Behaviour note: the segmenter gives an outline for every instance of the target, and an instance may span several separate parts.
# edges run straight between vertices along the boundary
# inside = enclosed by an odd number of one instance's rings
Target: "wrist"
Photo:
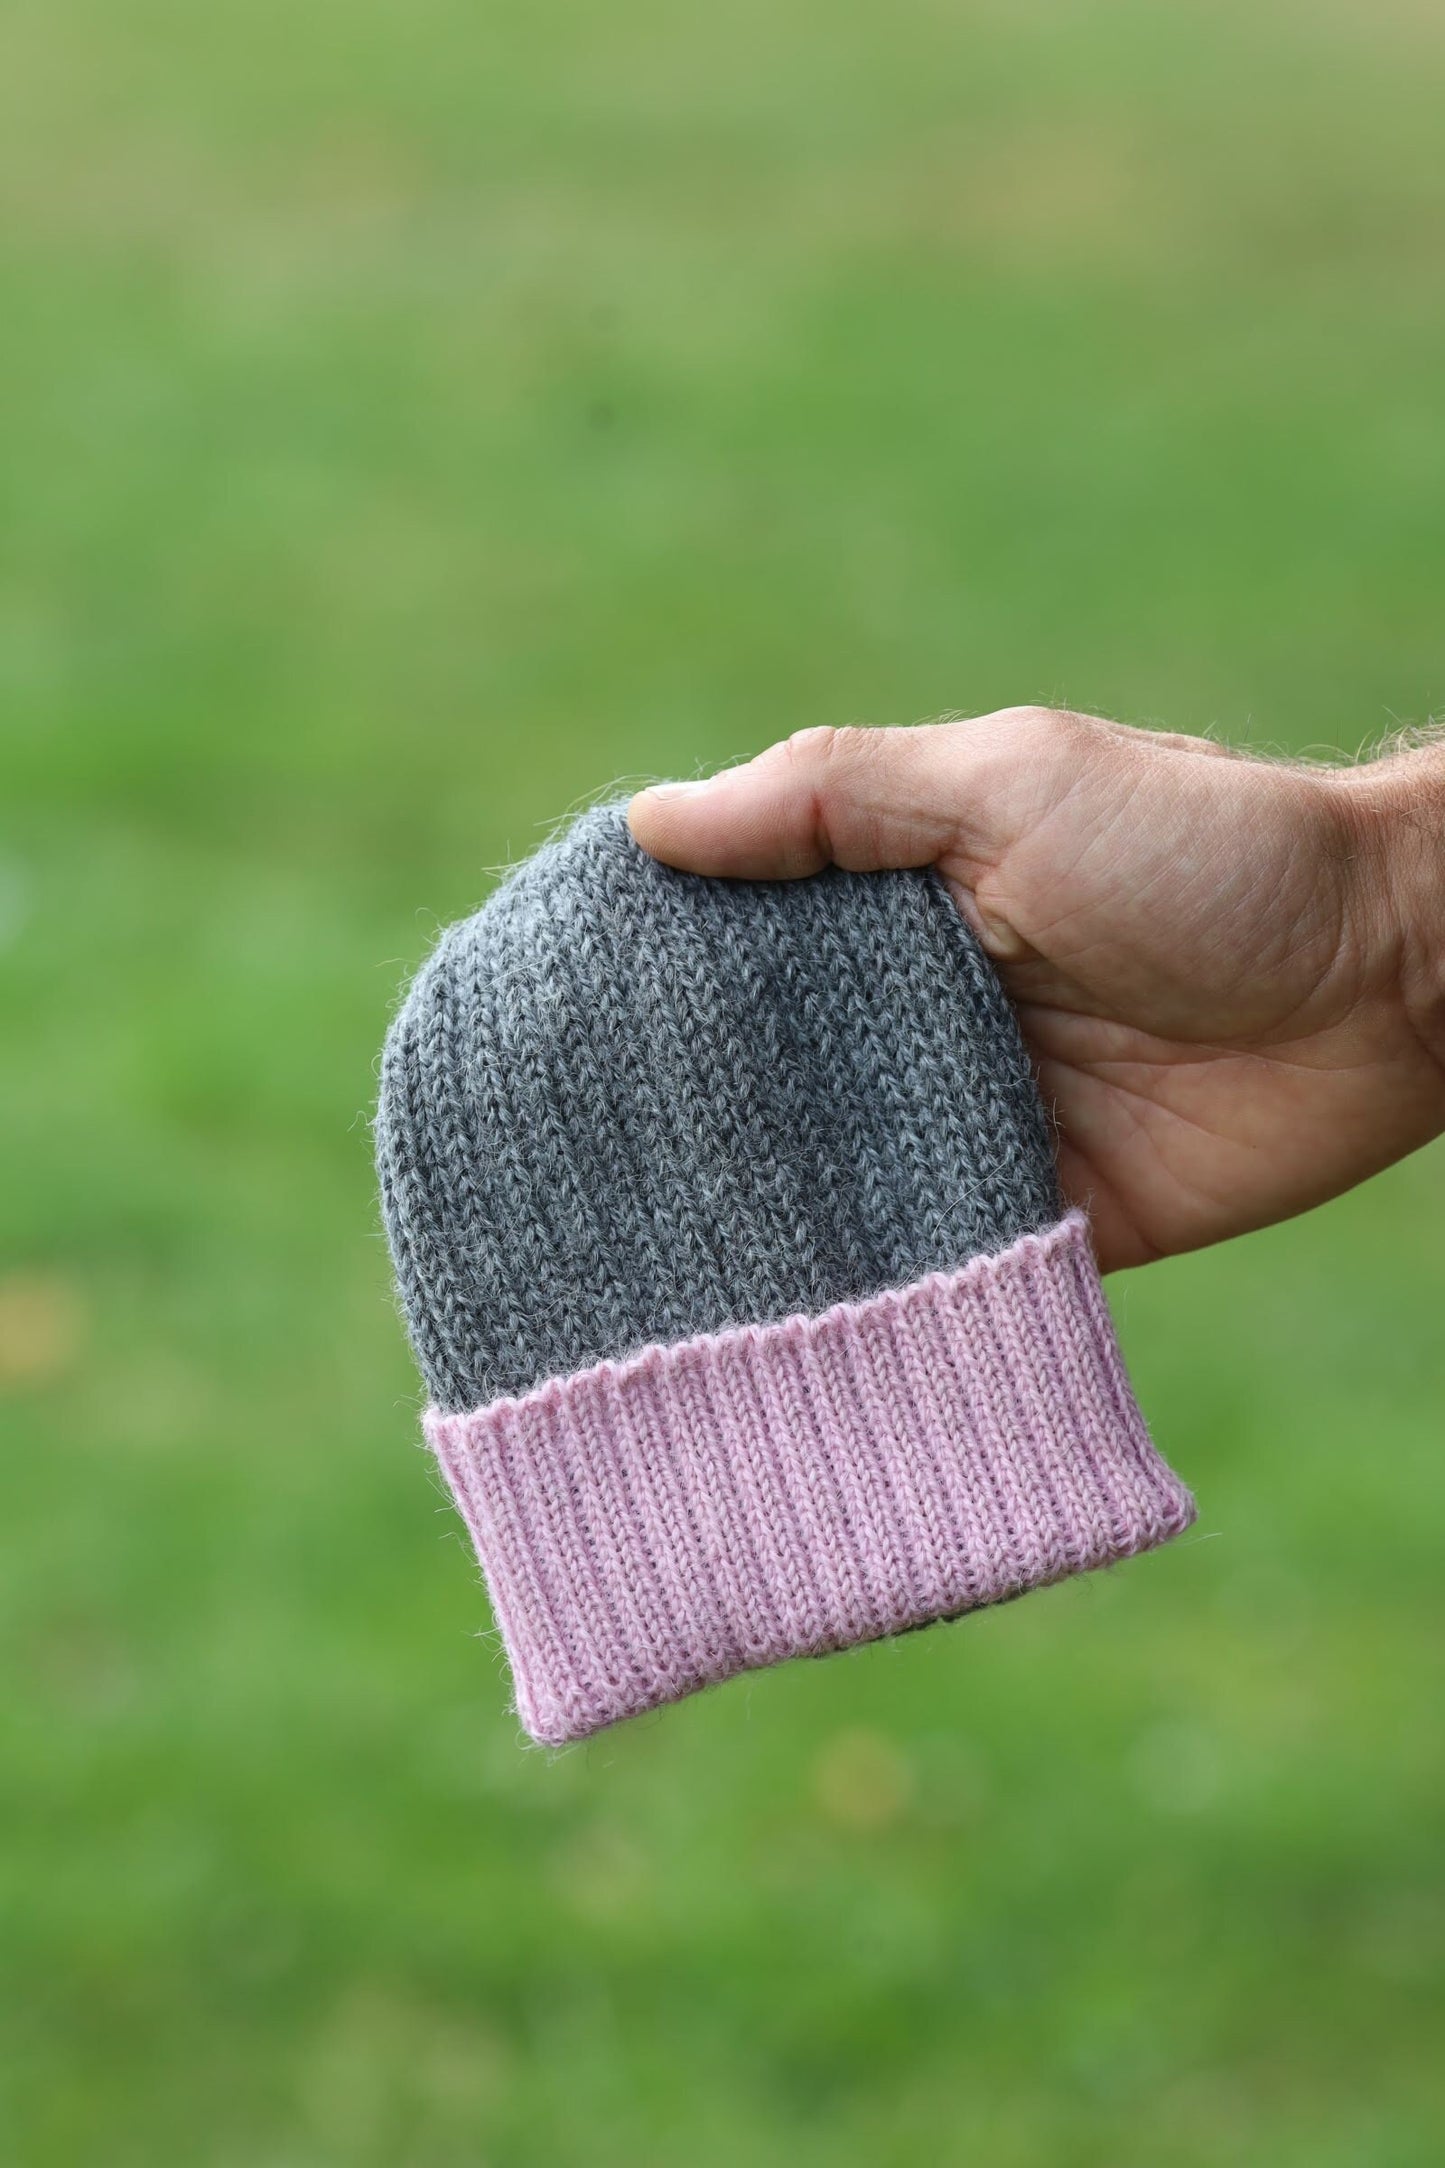
[[[1438,1064],[1445,1083],[1445,742],[1427,745],[1347,771],[1339,779],[1351,830],[1365,920],[1373,927],[1385,977],[1417,1038]]]

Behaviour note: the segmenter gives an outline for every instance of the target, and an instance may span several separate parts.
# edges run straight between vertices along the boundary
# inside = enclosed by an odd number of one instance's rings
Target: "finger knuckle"
[[[866,757],[872,734],[865,729],[852,726],[818,725],[797,731],[786,740],[783,749],[790,762],[811,772],[825,772],[858,765]]]
[[[1029,704],[1001,711],[999,720],[1014,732],[1039,737],[1064,738],[1085,735],[1091,719],[1068,709]]]

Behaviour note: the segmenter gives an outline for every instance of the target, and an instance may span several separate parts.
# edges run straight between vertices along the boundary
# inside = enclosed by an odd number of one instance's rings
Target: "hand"
[[[1335,1195],[1445,1131],[1445,748],[1425,749],[1348,771],[1270,764],[1238,756],[1209,741],[1142,731],[1090,717],[1029,708],[907,730],[810,730],[702,783],[658,786],[635,797],[628,816],[638,842],[668,863],[710,875],[800,877],[832,862],[857,870],[937,865],[1003,975],[1058,1125],[1064,1192],[1089,1210],[1103,1268],[1130,1266],[1272,1223]]]

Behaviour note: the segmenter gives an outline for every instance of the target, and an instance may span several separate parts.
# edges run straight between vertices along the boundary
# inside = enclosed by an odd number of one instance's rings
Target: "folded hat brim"
[[[988,1258],[813,1315],[727,1330],[609,1361],[467,1414],[427,1413],[424,1429],[473,1538],[512,1670],[518,1715],[533,1739],[559,1745],[747,1670],[854,1645],[980,1608],[1154,1547],[1192,1524],[1194,1501],[1151,1444],[1124,1369],[1081,1212]]]

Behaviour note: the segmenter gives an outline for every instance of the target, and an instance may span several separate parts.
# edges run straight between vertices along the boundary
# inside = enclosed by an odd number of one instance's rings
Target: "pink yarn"
[[[652,1347],[464,1415],[427,1412],[425,1430],[471,1531],[511,1664],[520,1720],[537,1741],[559,1744],[751,1668],[849,1646],[980,1607],[1158,1545],[1193,1522],[1193,1499],[1152,1447],[1125,1374],[1081,1213],[992,1257],[823,1313]]]

